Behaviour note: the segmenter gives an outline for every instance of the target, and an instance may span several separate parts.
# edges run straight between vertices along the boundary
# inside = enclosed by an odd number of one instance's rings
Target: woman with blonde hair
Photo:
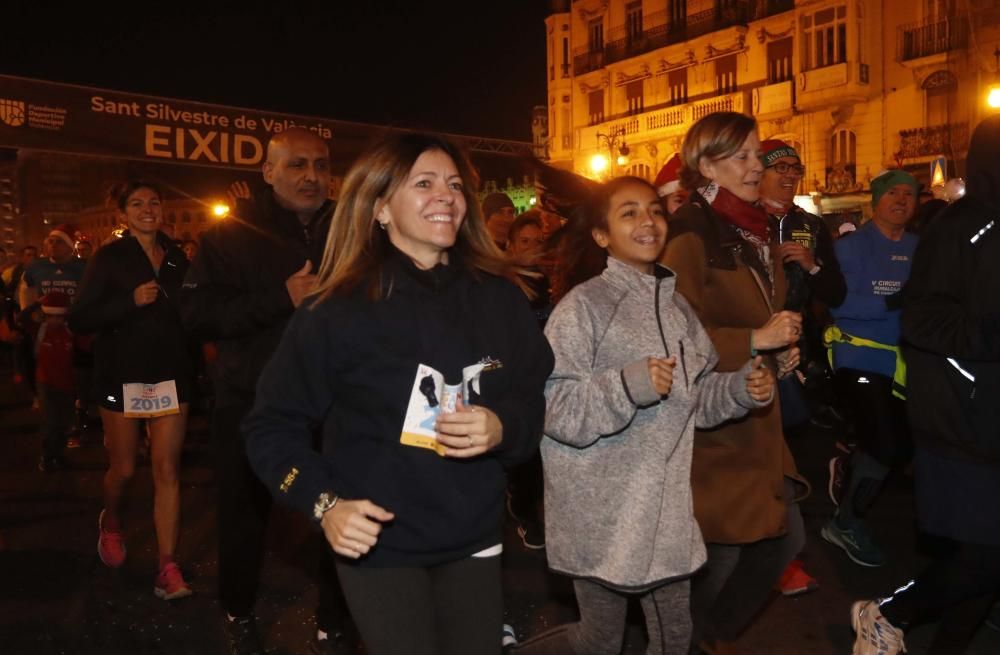
[[[690,200],[671,217],[667,246],[661,261],[677,273],[676,289],[688,301],[705,328],[719,356],[715,371],[735,371],[751,358],[763,354],[765,363],[780,377],[790,375],[797,364],[801,315],[783,310],[786,280],[766,211],[758,205],[760,180],[763,172],[756,122],[749,116],[722,111],[699,120],[687,134],[682,147],[681,184],[691,192]],[[745,418],[695,432],[692,477],[694,509],[708,549],[707,567],[692,583],[692,607],[695,641],[709,653],[724,653],[760,609],[786,565],[804,546],[802,519],[794,499],[803,495],[809,486],[798,474],[782,433],[778,401],[750,412]]]
[[[504,468],[527,459],[539,445],[544,417],[544,384],[554,360],[511,267],[494,246],[474,194],[475,177],[465,155],[447,140],[433,135],[408,133],[390,136],[363,155],[347,175],[329,235],[315,294],[294,314],[279,347],[259,380],[255,407],[244,423],[249,460],[276,497],[313,518],[338,556],[337,575],[370,655],[499,653],[502,619],[500,576],[501,528],[505,483]],[[322,430],[322,453],[311,448],[315,428]]]

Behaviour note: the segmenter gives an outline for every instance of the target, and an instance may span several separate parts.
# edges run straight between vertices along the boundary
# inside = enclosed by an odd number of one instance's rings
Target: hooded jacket
[[[967,195],[943,211],[920,240],[904,295],[902,315],[902,333],[908,369],[908,410],[917,443],[945,457],[1000,466],[1000,174],[996,166],[996,153],[1000,148],[1000,117],[991,117],[980,123],[973,136],[968,157]]]
[[[239,201],[235,212],[202,235],[199,251],[186,277],[181,294],[181,307],[184,325],[195,340],[217,342],[218,356],[213,366],[217,407],[251,404],[255,386],[261,370],[275,349],[294,307],[285,285],[287,279],[302,268],[306,261],[312,262],[312,273],[317,273],[334,207],[328,200],[304,226],[295,213],[279,206],[270,187],[250,201]]]
[[[659,266],[656,275],[646,275],[610,256],[604,273],[572,289],[556,307],[545,330],[555,354],[555,368],[546,387],[547,408],[542,452],[545,480],[546,549],[550,568],[570,575],[598,580],[604,585],[637,592],[692,573],[704,563],[706,553],[692,505],[691,466],[695,427],[710,427],[742,416],[758,405],[745,390],[749,363],[732,373],[714,373],[719,357],[692,308],[675,290],[674,273]],[[662,399],[652,386],[646,358],[676,356],[671,392]]]

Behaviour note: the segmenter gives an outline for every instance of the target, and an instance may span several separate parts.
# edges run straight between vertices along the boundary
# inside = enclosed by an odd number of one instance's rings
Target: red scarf
[[[715,211],[725,220],[735,226],[757,237],[766,244],[770,241],[770,222],[767,212],[762,208],[744,201],[734,194],[712,182],[709,186],[699,190]]]

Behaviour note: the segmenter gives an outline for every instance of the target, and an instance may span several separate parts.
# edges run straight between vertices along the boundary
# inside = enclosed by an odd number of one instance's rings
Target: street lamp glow
[[[223,203],[217,203],[212,206],[212,211],[214,215],[218,218],[222,218],[228,215],[230,210],[229,206]]]
[[[608,167],[609,163],[608,158],[599,153],[594,155],[593,155],[590,161],[590,168],[595,175],[601,175]]]
[[[1000,109],[1000,86],[996,85],[990,88],[987,99],[987,105],[991,108],[996,109]]]
[[[618,166],[622,166],[622,167],[627,165],[629,160],[627,156],[628,155],[620,154],[617,158],[617,162]]]

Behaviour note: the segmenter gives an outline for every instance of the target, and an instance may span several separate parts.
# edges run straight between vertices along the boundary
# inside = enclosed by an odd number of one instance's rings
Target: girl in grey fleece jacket
[[[603,248],[607,268],[569,291],[554,310],[545,331],[555,354],[555,368],[546,386],[547,412],[541,450],[544,464],[547,554],[550,568],[573,577],[582,621],[544,633],[514,649],[518,653],[619,653],[623,636],[628,594],[640,594],[650,640],[647,653],[686,653],[690,643],[689,578],[705,561],[705,548],[693,512],[690,476],[694,427],[711,427],[771,402],[774,377],[756,361],[733,373],[714,373],[717,357],[711,341],[688,303],[674,291],[674,273],[655,264],[667,237],[665,214],[653,187],[638,178],[618,178],[600,188],[588,218],[570,228],[561,264],[579,275],[582,261],[601,262],[586,249]]]

